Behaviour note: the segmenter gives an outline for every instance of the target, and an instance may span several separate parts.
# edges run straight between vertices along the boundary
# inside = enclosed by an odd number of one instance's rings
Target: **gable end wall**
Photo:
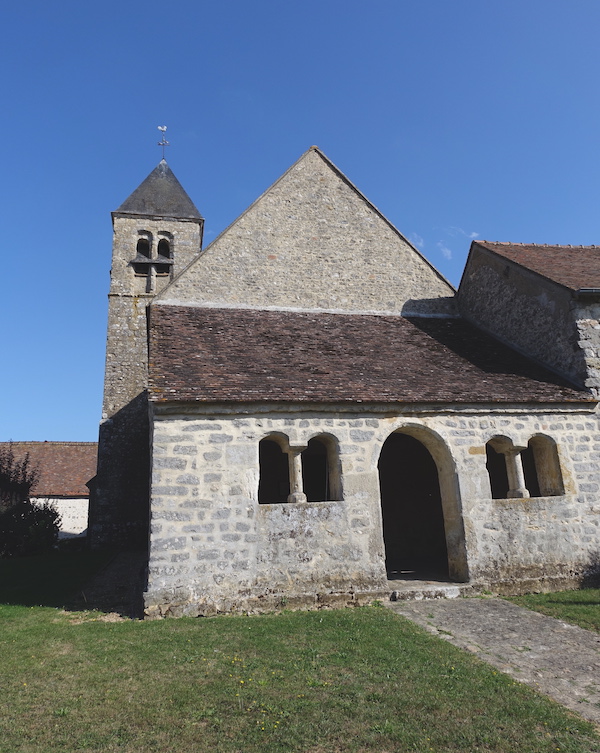
[[[475,244],[471,250],[459,289],[457,299],[459,311],[464,317],[501,340],[567,378],[577,385],[585,387],[587,376],[584,355],[578,344],[579,337],[570,291],[522,267],[479,247]]]
[[[272,308],[374,313],[414,313],[447,314],[453,312],[453,289],[440,275],[318,151],[310,150],[187,268],[156,300],[162,303],[225,307]]]

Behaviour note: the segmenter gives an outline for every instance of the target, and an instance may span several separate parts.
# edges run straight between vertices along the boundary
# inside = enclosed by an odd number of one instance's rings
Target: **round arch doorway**
[[[388,437],[382,448],[378,464],[387,573],[389,578],[433,580],[449,580],[448,552],[441,491],[437,465],[427,447],[420,441],[410,434],[395,432]]]

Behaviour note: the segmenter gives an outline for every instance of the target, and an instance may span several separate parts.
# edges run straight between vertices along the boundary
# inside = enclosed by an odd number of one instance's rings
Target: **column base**
[[[306,495],[302,492],[295,492],[290,494],[287,498],[287,503],[306,503],[307,499]]]
[[[526,489],[516,489],[514,490],[509,490],[507,494],[507,498],[529,498],[531,493]]]

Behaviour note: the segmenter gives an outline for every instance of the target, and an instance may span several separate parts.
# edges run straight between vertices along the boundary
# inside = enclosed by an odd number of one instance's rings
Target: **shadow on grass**
[[[54,551],[41,555],[0,559],[0,604],[53,607],[79,611],[92,610],[117,613],[124,617],[141,617],[142,592],[145,587],[144,575],[147,557],[145,552],[81,551],[75,552]]]

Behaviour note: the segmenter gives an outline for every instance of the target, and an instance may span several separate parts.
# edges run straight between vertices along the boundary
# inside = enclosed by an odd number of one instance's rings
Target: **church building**
[[[98,469],[92,487],[89,527],[92,546],[149,546],[145,612],[149,617],[365,603],[392,591],[402,580],[423,579],[507,592],[565,587],[582,579],[600,563],[600,423],[600,248],[474,242],[457,292],[316,146],[311,148],[208,247],[202,246],[204,220],[164,160],[115,212],[103,415],[99,436]]]

